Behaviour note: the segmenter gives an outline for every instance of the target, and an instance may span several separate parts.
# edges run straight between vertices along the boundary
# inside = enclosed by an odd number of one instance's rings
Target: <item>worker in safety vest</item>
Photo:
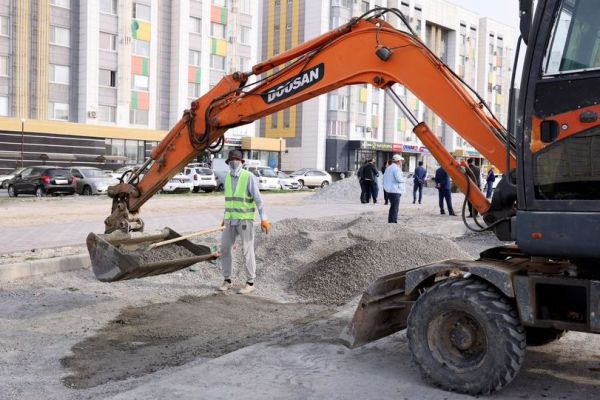
[[[246,285],[237,293],[244,294],[251,293],[255,288],[254,284],[256,267],[254,248],[254,227],[255,211],[258,210],[261,220],[261,228],[265,233],[269,233],[270,225],[265,215],[263,202],[256,182],[253,175],[242,167],[244,162],[240,150],[231,150],[226,161],[229,167],[229,171],[226,176],[224,185],[225,195],[225,211],[222,225],[224,226],[221,244],[221,259],[224,282],[218,289],[224,292],[232,288],[232,248],[238,236],[241,237],[246,271]]]

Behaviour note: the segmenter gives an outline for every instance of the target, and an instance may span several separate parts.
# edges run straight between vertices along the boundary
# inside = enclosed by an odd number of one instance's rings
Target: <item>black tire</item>
[[[93,195],[92,194],[92,190],[90,186],[86,185],[85,185],[82,190],[82,195],[89,196]]]
[[[214,190],[215,189],[207,188],[202,190],[207,193],[212,193]]]
[[[304,182],[301,178],[300,180],[298,180],[299,185],[299,189],[297,190],[302,190],[304,187]]]
[[[547,328],[525,327],[526,335],[526,340],[527,346],[540,346],[545,345],[558,340],[564,336],[567,330],[563,330],[552,328]]]
[[[38,197],[44,197],[45,195],[45,193],[43,187],[39,186],[35,189],[35,196]]]
[[[4,180],[0,185],[0,188],[3,189],[8,187],[8,180]]]
[[[441,282],[426,291],[416,302],[409,316],[407,332],[410,350],[424,377],[443,389],[474,395],[491,393],[507,385],[518,373],[523,363],[526,351],[525,330],[521,324],[514,306],[508,298],[487,282],[476,279],[451,278]]]
[[[18,193],[12,184],[8,188],[8,196],[11,197],[18,197]]]
[[[224,186],[223,184],[219,184],[217,188],[217,191],[221,192],[224,191]]]
[[[329,182],[327,181],[323,181],[321,185],[321,188],[324,188],[328,186],[329,184]]]
[[[199,187],[194,187],[192,191],[194,192],[192,193],[198,193],[200,189]]]

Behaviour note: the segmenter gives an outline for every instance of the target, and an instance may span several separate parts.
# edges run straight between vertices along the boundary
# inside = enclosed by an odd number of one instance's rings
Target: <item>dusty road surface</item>
[[[352,316],[360,293],[373,277],[441,259],[475,257],[480,250],[500,243],[490,234],[467,234],[459,219],[438,215],[435,196],[427,196],[423,205],[402,204],[398,226],[385,224],[385,206],[363,206],[364,213],[314,219],[298,218],[276,222],[270,235],[257,234],[257,291],[252,296],[214,293],[221,280],[217,266],[206,262],[196,265],[197,271],[184,270],[171,274],[109,284],[99,282],[86,270],[36,277],[0,285],[0,399],[283,399],[469,399],[473,397],[443,392],[423,382],[410,356],[404,331],[357,349],[347,349],[338,337]],[[593,399],[600,393],[600,335],[569,333],[558,342],[542,347],[530,348],[524,367],[514,382],[493,399]],[[237,256],[234,282],[238,288],[245,280]],[[334,202],[310,203],[324,213],[337,207]],[[203,238],[203,244],[218,243],[218,236]],[[295,205],[290,205],[286,212],[293,214]]]

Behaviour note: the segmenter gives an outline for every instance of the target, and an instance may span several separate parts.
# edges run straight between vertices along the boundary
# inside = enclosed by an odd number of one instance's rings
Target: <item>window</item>
[[[327,130],[327,134],[331,136],[346,136],[347,134],[347,126],[346,122],[342,121],[330,120],[328,121]]]
[[[148,21],[150,21],[151,15],[150,11],[150,7],[146,5],[135,3],[133,3],[133,18]]]
[[[211,22],[211,36],[218,38],[224,39],[225,37],[225,25],[213,22]]]
[[[116,51],[116,35],[114,34],[107,33],[103,32],[99,32],[99,46],[101,50],[112,51]]]
[[[8,76],[9,61],[8,56],[0,56],[0,76]]]
[[[238,0],[238,4],[240,12],[243,13],[247,14],[251,14],[251,1],[253,0]]]
[[[544,74],[549,75],[559,74],[574,71],[600,68],[600,36],[598,35],[597,22],[600,17],[600,9],[593,0],[565,0],[561,6],[559,17],[556,20],[544,61]]]
[[[351,7],[351,0],[332,0],[331,5],[340,7],[349,8]]]
[[[50,102],[48,109],[48,119],[53,120],[58,120],[69,121],[69,104],[64,103],[60,103]]]
[[[116,15],[117,13],[117,0],[100,0],[100,12]]]
[[[69,47],[70,45],[70,29],[54,26],[50,26],[50,43],[55,45],[59,45]]]
[[[130,122],[131,124],[140,125],[148,125],[149,118],[147,110],[132,110],[134,109],[130,110]]]
[[[227,1],[225,0],[212,0],[212,4],[222,7],[226,7],[227,3],[226,5]]]
[[[188,97],[190,98],[197,99],[201,94],[201,87],[200,83],[188,83]]]
[[[240,34],[239,32],[240,38],[240,43],[243,44],[250,44],[251,40],[251,28],[249,27],[244,26],[240,26]]]
[[[244,57],[240,57],[239,62],[239,67],[240,71],[250,71],[251,69],[250,62],[250,58]]]
[[[366,114],[367,108],[367,103],[365,102],[359,101],[358,104],[358,112],[364,114]]]
[[[8,116],[9,114],[9,110],[8,97],[6,96],[0,96],[0,116]]]
[[[330,94],[329,97],[329,110],[347,111],[348,109],[348,96],[339,95],[335,94]]]
[[[379,110],[378,105],[377,103],[373,103],[372,106],[372,114],[373,116],[377,116],[379,111],[377,110]]]
[[[189,50],[189,64],[191,65],[200,66],[201,64],[201,52],[196,50]]]
[[[190,32],[195,33],[201,34],[202,22],[201,18],[191,17],[190,18]]]
[[[361,1],[361,13],[364,13],[368,11],[369,9],[369,1]]]
[[[70,9],[70,0],[50,0],[50,4],[56,6],[62,7],[65,8]]]
[[[116,87],[116,71],[108,70],[104,69],[100,69],[99,72],[99,84],[100,86],[111,87]]]
[[[136,40],[135,38],[132,42],[132,46],[133,50],[132,51],[134,55],[145,57],[149,57],[150,55],[150,42],[141,40]]]
[[[149,91],[149,79],[147,76],[137,75],[132,75],[132,88],[135,90]]]
[[[225,57],[213,54],[212,56],[211,54],[210,64],[210,68],[224,71],[225,69]]]
[[[115,123],[116,121],[116,106],[100,105],[98,107],[97,117],[98,115],[98,120],[104,122]]]
[[[8,16],[0,15],[0,35],[3,35],[8,36],[9,34],[9,20]]]
[[[331,29],[333,29],[341,26],[347,23],[349,20],[348,18],[339,16],[334,16],[332,17],[331,18]]]
[[[49,80],[51,83],[68,84],[70,83],[69,74],[70,76],[70,67],[62,65],[50,64],[49,73]]]

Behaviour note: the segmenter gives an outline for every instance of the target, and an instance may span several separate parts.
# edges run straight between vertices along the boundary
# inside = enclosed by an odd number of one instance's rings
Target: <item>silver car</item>
[[[25,168],[17,168],[9,173],[9,174],[4,175],[0,175],[0,189],[4,189],[8,188],[8,182],[15,176],[21,173]]]
[[[106,194],[107,190],[109,186],[117,184],[118,180],[109,175],[107,172],[98,168],[90,167],[75,167],[71,169],[71,173],[76,179],[76,192],[83,195]]]

